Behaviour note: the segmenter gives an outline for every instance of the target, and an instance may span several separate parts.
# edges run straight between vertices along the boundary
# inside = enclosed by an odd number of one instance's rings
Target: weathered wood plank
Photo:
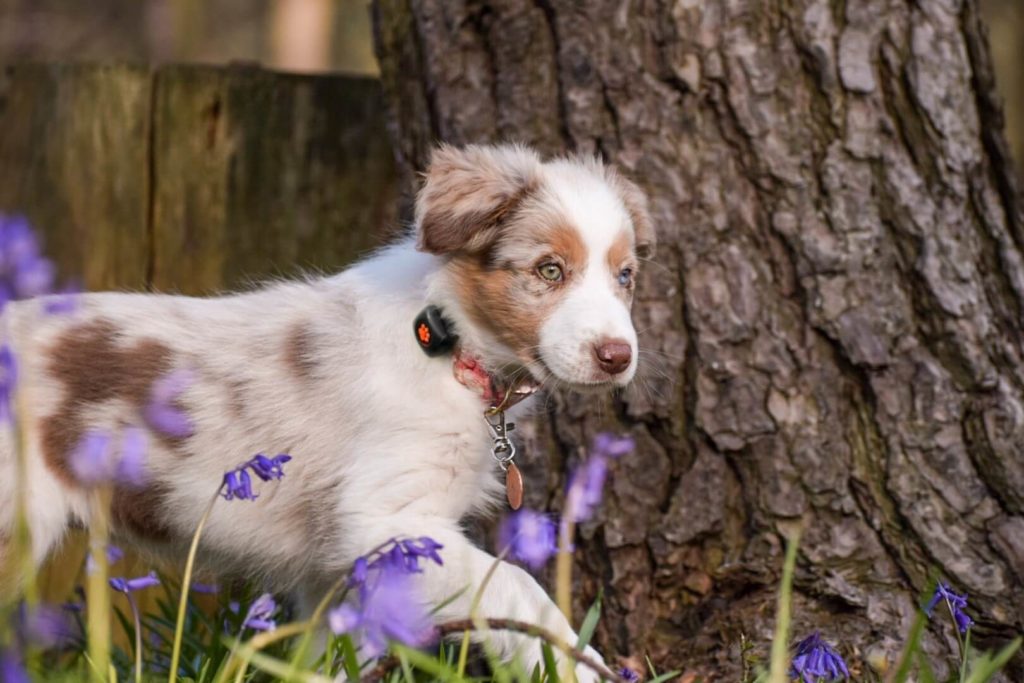
[[[196,294],[209,293],[271,275],[293,274],[300,269],[336,270],[379,242],[396,221],[396,183],[392,150],[384,125],[379,84],[369,78],[289,76],[247,67],[172,66],[156,70],[125,66],[16,65],[0,68],[0,212],[24,213],[45,236],[48,253],[56,260],[63,278],[74,278],[88,290],[156,288]],[[39,580],[46,598],[62,600],[78,578],[85,546],[78,534],[53,559]],[[131,556],[118,564],[118,573],[143,573],[149,565]]]
[[[147,132],[151,81],[148,69],[126,66],[30,65],[9,66],[0,71],[0,211],[26,214],[46,238],[47,249],[65,275],[92,289],[140,288],[146,285],[146,268],[149,239],[145,230],[147,210]]]
[[[395,174],[391,148],[384,125],[378,83],[369,79],[284,75],[247,67],[220,68],[166,67],[157,74],[154,119],[155,184],[153,226],[155,245],[153,284],[156,288],[203,294],[266,274],[292,274],[301,268],[335,270],[380,242],[385,229],[395,224]]]

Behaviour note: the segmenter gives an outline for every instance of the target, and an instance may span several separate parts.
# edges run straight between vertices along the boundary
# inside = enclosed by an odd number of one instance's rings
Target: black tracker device
[[[451,324],[444,317],[440,308],[430,304],[418,314],[414,321],[414,332],[421,349],[429,356],[433,357],[441,355],[451,350],[457,341],[457,337],[451,330]]]

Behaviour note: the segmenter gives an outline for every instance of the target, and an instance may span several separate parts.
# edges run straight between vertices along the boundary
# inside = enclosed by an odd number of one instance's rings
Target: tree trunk
[[[969,593],[979,640],[993,646],[1024,627],[1024,230],[976,1],[794,0],[787,2],[577,2],[570,0],[376,0],[376,47],[407,192],[435,140],[462,143],[516,139],[550,153],[572,150],[598,154],[620,166],[649,192],[660,235],[659,253],[643,274],[635,309],[648,376],[613,399],[555,395],[528,454],[534,506],[558,509],[566,471],[595,432],[610,427],[634,433],[639,450],[616,465],[601,518],[582,529],[577,560],[578,610],[604,589],[607,607],[596,641],[605,654],[649,655],[661,668],[682,667],[737,681],[742,636],[767,654],[785,536],[803,527],[794,602],[796,636],[820,628],[859,672],[892,660],[934,575]],[[954,647],[950,628],[932,624],[925,645],[937,657]]]

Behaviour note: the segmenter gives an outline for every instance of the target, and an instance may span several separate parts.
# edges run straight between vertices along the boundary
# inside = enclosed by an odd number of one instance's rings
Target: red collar
[[[456,380],[475,393],[479,394],[487,407],[485,414],[491,415],[508,409],[530,396],[539,389],[539,385],[530,377],[508,384],[486,370],[478,359],[463,350],[461,346],[456,348],[453,357],[453,373]]]

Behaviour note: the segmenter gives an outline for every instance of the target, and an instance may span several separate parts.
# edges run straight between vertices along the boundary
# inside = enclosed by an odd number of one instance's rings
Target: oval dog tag
[[[523,479],[520,471],[514,463],[509,463],[506,475],[506,491],[508,503],[513,510],[517,510],[521,507],[523,500]]]

